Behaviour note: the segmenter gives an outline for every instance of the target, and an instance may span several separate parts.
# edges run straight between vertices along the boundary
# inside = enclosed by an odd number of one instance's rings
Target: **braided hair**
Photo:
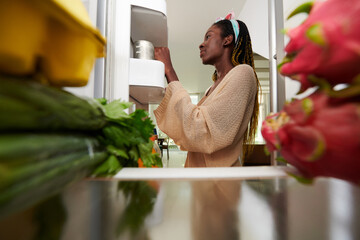
[[[257,128],[258,119],[259,111],[259,103],[258,96],[260,89],[260,84],[255,71],[254,61],[251,40],[249,32],[247,26],[242,21],[238,20],[237,21],[239,24],[240,30],[238,38],[235,44],[235,34],[231,22],[228,20],[222,20],[213,24],[221,29],[221,37],[224,38],[230,35],[234,36],[233,37],[233,43],[234,47],[231,58],[232,64],[235,66],[241,64],[248,64],[253,68],[257,83],[257,88],[253,112],[251,117],[250,122],[244,134],[243,139],[243,154],[242,158],[243,160],[252,152],[253,148],[253,144],[255,140],[255,136]],[[213,75],[213,80],[216,81],[217,77],[216,70]]]

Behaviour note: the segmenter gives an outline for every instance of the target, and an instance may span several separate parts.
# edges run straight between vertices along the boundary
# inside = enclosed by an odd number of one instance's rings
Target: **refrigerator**
[[[90,76],[88,84],[83,87],[69,87],[65,89],[79,96],[95,98],[105,98],[109,101],[120,99],[124,101],[131,101],[135,103],[132,110],[136,108],[142,108],[147,110],[149,104],[154,103],[159,103],[163,97],[165,88],[164,67],[163,63],[150,59],[138,59],[134,57],[134,42],[138,40],[145,40],[150,42],[156,47],[167,47],[168,43],[168,32],[167,25],[166,4],[165,0],[155,0],[151,1],[139,0],[82,0],[92,22],[106,39],[106,57],[97,59]]]

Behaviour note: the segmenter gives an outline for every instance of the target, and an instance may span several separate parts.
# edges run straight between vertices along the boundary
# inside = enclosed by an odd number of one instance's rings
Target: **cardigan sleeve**
[[[215,90],[202,105],[198,106],[191,103],[190,97],[179,81],[169,83],[164,98],[157,109],[154,112],[159,128],[175,141],[176,144],[180,146],[182,150],[196,152],[200,152],[210,154],[216,151],[231,145],[238,134],[243,135],[246,129],[253,110],[254,100],[256,93],[256,79],[252,68],[247,65],[239,65],[229,72]]]

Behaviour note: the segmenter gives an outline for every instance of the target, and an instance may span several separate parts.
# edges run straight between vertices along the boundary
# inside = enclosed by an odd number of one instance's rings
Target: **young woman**
[[[155,48],[155,59],[162,61],[165,65],[165,75],[169,84],[166,90],[165,96],[159,106],[154,112],[159,128],[171,138],[180,146],[181,150],[188,151],[185,167],[220,167],[241,166],[243,159],[252,150],[249,144],[254,142],[258,115],[258,99],[259,83],[254,70],[254,63],[250,37],[246,25],[238,20],[230,19],[229,14],[226,19],[218,21],[209,28],[205,35],[204,42],[199,46],[200,54],[203,64],[209,64],[215,67],[213,78],[214,82],[197,105],[193,105],[188,94],[179,81],[171,62],[169,48]]]

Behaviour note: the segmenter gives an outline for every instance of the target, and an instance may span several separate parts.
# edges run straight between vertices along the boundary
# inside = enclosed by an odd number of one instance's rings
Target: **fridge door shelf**
[[[129,86],[130,96],[140,103],[142,104],[155,103],[160,103],[165,94],[164,65],[162,62],[155,60],[140,59],[130,58],[129,81]]]
[[[131,4],[131,38],[133,42],[140,40],[146,40],[152,42],[155,47],[167,47],[168,43],[167,16],[166,18],[166,3],[164,0],[148,1],[133,0]],[[151,6],[145,3],[151,2]]]
[[[138,102],[144,105],[151,103],[160,103],[163,98],[165,92],[164,88],[157,87],[151,86],[144,86],[130,85],[130,96]]]

